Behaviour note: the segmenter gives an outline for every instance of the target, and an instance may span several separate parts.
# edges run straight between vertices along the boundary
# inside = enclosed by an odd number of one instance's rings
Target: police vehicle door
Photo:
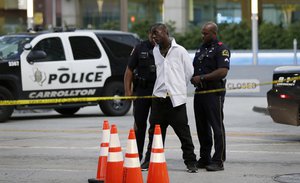
[[[21,55],[21,65],[22,85],[23,91],[28,91],[28,98],[47,98],[52,96],[43,96],[45,95],[43,93],[36,97],[37,93],[31,91],[41,91],[45,93],[45,90],[57,90],[71,87],[70,86],[71,64],[67,59],[67,54],[60,35],[55,33],[50,34],[46,34],[40,35],[36,37],[31,41],[32,49],[30,50],[25,50]],[[35,60],[32,62],[27,62],[27,57],[30,52],[36,50],[40,50],[44,51],[47,55],[47,57],[39,60]],[[49,95],[51,94],[48,92]]]
[[[111,74],[109,59],[104,49],[95,34],[91,32],[89,34],[85,32],[77,32],[76,36],[70,35],[68,39],[70,44],[69,44],[72,51],[73,58],[72,69],[72,73],[74,77],[72,81],[72,87],[79,88],[84,88],[95,89],[95,90],[103,87],[106,80]],[[80,37],[78,34],[81,34]]]

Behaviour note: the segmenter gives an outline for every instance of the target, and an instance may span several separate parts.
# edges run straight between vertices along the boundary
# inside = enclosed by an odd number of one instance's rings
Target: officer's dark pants
[[[181,147],[183,154],[184,163],[187,164],[191,162],[196,162],[196,156],[194,152],[194,146],[193,144],[189,126],[188,121],[186,110],[186,105],[184,104],[173,108],[171,101],[169,97],[165,99],[161,98],[156,98],[152,99],[152,106],[150,118],[150,122],[151,126],[155,126],[155,124],[159,124],[161,128],[162,136],[164,143],[168,125],[172,126],[181,143]],[[151,143],[147,148],[151,148],[153,138],[154,128],[149,128],[149,139]]]
[[[147,98],[149,99],[138,99],[134,100],[133,104],[134,122],[135,120],[134,127],[136,138],[138,151],[139,155],[139,159],[142,160],[143,156],[143,151],[144,147],[145,137],[147,126],[147,121],[151,105],[151,98]],[[147,89],[138,88],[135,94],[138,96],[151,96],[152,94],[152,88]],[[146,158],[150,160],[150,156]],[[150,151],[148,154],[149,154],[152,152]]]
[[[195,94],[194,99],[194,111],[196,122],[197,131],[198,137],[200,144],[200,160],[204,162],[209,163],[210,161],[218,163],[223,163],[226,159],[225,155],[226,151],[225,146],[225,131],[223,121],[223,110],[224,96],[221,96],[215,93],[211,93],[207,94]],[[211,159],[211,152],[213,143],[212,138],[212,133],[211,129],[213,130],[215,147],[215,153]]]

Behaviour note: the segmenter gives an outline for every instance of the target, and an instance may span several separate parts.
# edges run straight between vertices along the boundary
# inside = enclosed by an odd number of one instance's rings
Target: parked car
[[[299,126],[300,124],[300,116],[299,112],[300,108],[300,66],[283,66],[275,68],[273,75],[273,84],[271,89],[267,93],[268,111],[274,122],[283,124]]]
[[[109,96],[120,96],[124,95],[123,79],[128,60],[133,47],[140,41],[135,34],[118,31],[80,30],[69,32],[51,32],[35,33],[31,34],[27,33],[22,34],[6,35],[0,37],[0,100],[23,100],[46,99],[77,98]],[[102,111],[105,115],[116,116],[125,115],[131,107],[131,102],[127,100],[103,100],[101,101],[83,101],[63,103],[50,103],[44,102],[39,104],[7,106],[4,105],[0,106],[0,122],[8,120],[14,109],[38,109],[51,108],[64,115],[71,115],[75,113],[82,107],[92,105],[99,105]]]

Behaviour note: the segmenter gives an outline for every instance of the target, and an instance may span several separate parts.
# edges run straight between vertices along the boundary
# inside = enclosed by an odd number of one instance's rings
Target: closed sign
[[[226,85],[226,91],[229,93],[253,93],[260,92],[259,80],[255,79],[228,79]]]

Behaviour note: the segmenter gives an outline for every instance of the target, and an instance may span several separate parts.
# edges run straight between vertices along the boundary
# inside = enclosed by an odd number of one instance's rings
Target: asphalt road
[[[133,123],[132,110],[128,115],[121,117],[105,117],[97,107],[88,107],[83,109],[74,117],[63,117],[52,111],[24,113],[16,112],[11,120],[5,123],[0,123],[0,183],[9,183],[83,183],[96,176],[96,170],[99,153],[102,123],[104,119],[108,119],[111,124],[117,124],[121,143],[124,155],[129,130]],[[210,183],[271,183],[279,180],[293,183],[300,182],[300,128],[273,123],[270,116],[252,111],[253,106],[266,107],[266,97],[227,97],[225,103],[225,122],[227,146],[227,160],[225,164],[225,170],[220,172],[207,172],[203,169],[194,174],[187,173],[181,157],[180,143],[173,131],[169,127],[166,141],[165,154],[171,183],[193,182]],[[199,145],[196,134],[194,117],[192,109],[192,98],[188,100],[188,113],[193,140],[196,147],[196,152],[199,156]],[[145,183],[147,179],[147,172],[143,172]]]

